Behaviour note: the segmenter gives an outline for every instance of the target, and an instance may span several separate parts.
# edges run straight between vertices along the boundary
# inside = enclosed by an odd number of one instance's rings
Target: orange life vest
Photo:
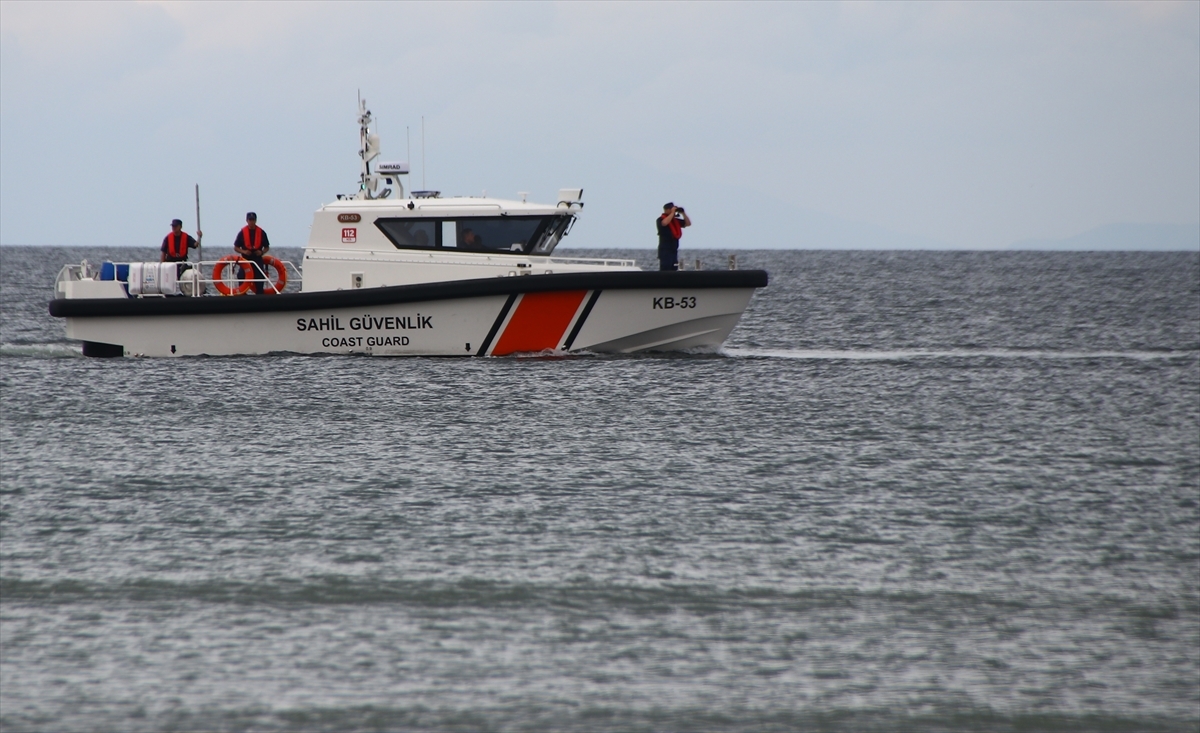
[[[173,231],[167,235],[167,252],[168,256],[174,259],[186,259],[188,251],[188,234],[181,231],[177,237]]]
[[[262,247],[262,228],[255,226],[254,231],[255,235],[253,243],[251,240],[250,227],[247,226],[242,229],[242,239],[243,247],[253,252],[261,251]]]

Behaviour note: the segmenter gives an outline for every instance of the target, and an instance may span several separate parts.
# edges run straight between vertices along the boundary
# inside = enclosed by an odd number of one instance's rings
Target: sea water
[[[738,252],[738,266],[772,273],[720,354],[454,359],[282,355],[250,358],[85,359],[45,308],[63,262],[156,259],[153,249],[0,248],[2,430],[0,488],[0,726],[5,731],[1195,731],[1200,725],[1200,253]],[[685,252],[722,267],[729,252]],[[650,251],[611,252],[637,258],[652,268]]]

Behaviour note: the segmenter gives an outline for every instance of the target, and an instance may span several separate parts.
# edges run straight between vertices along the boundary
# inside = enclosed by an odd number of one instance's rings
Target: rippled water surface
[[[64,261],[153,258],[152,250],[0,248],[2,436],[0,477],[0,726],[5,731],[768,731],[1013,730],[1195,731],[1200,724],[1200,254],[742,252],[738,264],[772,273],[720,355],[469,359],[274,356],[257,358],[85,359],[45,310],[54,274]]]

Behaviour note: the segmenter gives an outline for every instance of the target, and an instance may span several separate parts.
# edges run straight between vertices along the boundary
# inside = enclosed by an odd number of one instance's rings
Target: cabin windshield
[[[534,242],[531,251],[537,254],[549,255],[569,229],[574,220],[574,216],[565,216],[561,215],[552,217],[548,225],[542,233],[540,239]]]
[[[473,217],[457,219],[442,219],[381,218],[374,221],[376,225],[398,249],[417,249],[440,248],[479,252],[547,255],[551,253],[568,228],[573,217],[569,215],[547,215],[543,216],[515,216]]]

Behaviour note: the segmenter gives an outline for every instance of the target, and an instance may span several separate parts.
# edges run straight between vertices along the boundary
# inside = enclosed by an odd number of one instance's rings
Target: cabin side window
[[[506,216],[508,217],[475,217],[456,220],[456,247],[463,250],[476,251],[521,253],[528,253],[546,226],[549,217],[540,216],[528,217]]]
[[[390,219],[380,218],[375,221],[376,225],[396,247],[402,249],[415,248],[422,249],[440,246],[439,240],[441,232],[437,226],[438,222],[434,220],[402,219]]]

